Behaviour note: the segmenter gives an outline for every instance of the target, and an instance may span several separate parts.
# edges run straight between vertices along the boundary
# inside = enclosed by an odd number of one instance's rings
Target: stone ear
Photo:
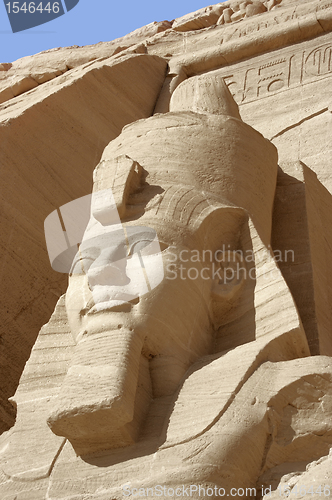
[[[233,250],[224,250],[216,253],[216,261],[213,266],[211,295],[212,315],[214,327],[218,328],[224,323],[226,315],[240,295],[247,277],[247,271],[243,257],[241,252]]]

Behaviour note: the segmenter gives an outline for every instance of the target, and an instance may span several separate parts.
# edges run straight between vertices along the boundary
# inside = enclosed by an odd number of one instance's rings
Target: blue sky
[[[52,21],[35,28],[12,34],[4,3],[0,0],[0,62],[11,62],[21,57],[34,54],[55,47],[63,46],[96,44],[101,41],[109,41],[126,34],[153,21],[170,20],[209,5],[208,0],[134,0],[80,0],[77,6],[64,15]]]

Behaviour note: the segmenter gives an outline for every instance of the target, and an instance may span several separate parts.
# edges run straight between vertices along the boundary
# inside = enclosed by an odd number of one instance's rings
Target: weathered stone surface
[[[251,0],[243,2],[243,0],[230,0],[225,2],[203,8],[191,13],[176,19],[175,20],[172,27],[174,30],[183,32],[202,29],[218,24],[230,23],[238,21],[245,17],[251,17],[271,9],[283,0],[272,0],[269,2],[261,0]]]
[[[133,488],[199,486],[215,488],[257,488],[256,498],[281,498],[286,487],[296,499],[302,486],[314,498],[322,495],[309,489],[314,482],[324,493],[331,484],[332,402],[331,229],[331,53],[332,8],[328,0],[270,0],[265,2],[233,0],[197,11],[160,27],[163,32],[113,43],[111,56],[107,45],[72,50],[74,68],[61,76],[60,58],[72,48],[41,54],[39,71],[19,73],[4,65],[0,77],[29,77],[43,84],[0,106],[6,158],[15,187],[4,174],[5,192],[17,198],[15,206],[4,200],[3,228],[8,227],[6,241],[10,274],[4,275],[4,307],[11,311],[4,325],[13,336],[3,334],[6,358],[3,399],[13,390],[41,319],[46,318],[53,301],[44,293],[50,279],[55,296],[63,290],[61,279],[52,276],[41,241],[42,219],[55,208],[89,192],[89,174],[101,156],[95,175],[91,219],[81,247],[84,274],[73,269],[65,299],[61,298],[48,325],[41,330],[14,397],[18,410],[17,423],[0,440],[0,495],[4,500],[49,499],[76,500],[122,498]],[[164,259],[164,277],[141,296],[132,274],[128,283],[120,280],[121,265],[112,258],[116,245],[100,244],[99,254],[83,257],[91,238],[104,238],[122,218],[127,244],[140,245],[141,258]],[[181,258],[197,251],[210,250],[223,270],[205,280],[199,273],[213,273],[212,265]],[[153,255],[145,253],[146,240],[131,240],[136,233],[151,238],[142,228],[155,231],[160,247]],[[42,137],[42,144],[30,154],[28,163],[23,155],[34,136]],[[156,278],[159,271],[144,260],[145,280]],[[15,291],[9,286],[25,269],[31,272]],[[12,408],[2,406],[3,427],[11,424]],[[36,176],[46,184],[41,194],[32,181]],[[198,273],[195,279],[182,279],[180,272]],[[227,270],[247,270],[226,280]],[[134,261],[135,250],[129,249],[124,262]],[[39,127],[46,105],[49,119]],[[117,285],[107,282],[114,272],[118,277]],[[178,272],[176,279],[167,280],[172,268]],[[20,233],[13,229],[12,220],[19,221]],[[107,58],[89,63],[86,56]],[[117,214],[116,222],[108,222],[113,209]],[[33,154],[46,166],[38,169]],[[115,209],[108,199],[111,188]],[[238,105],[231,98],[222,77]]]
[[[134,160],[148,175],[148,182],[140,187],[141,198],[134,221],[130,215],[135,201],[126,190],[121,218],[126,221],[126,231],[142,225],[150,227],[159,233],[161,224],[165,228],[159,235],[164,245],[173,246],[174,251],[194,245],[185,238],[175,244],[171,226],[192,234],[191,239],[196,242],[197,251],[209,250],[214,252],[225,243],[234,243],[243,222],[241,210],[237,209],[232,216],[232,207],[244,207],[251,216],[258,234],[250,240],[256,254],[270,241],[272,205],[277,171],[276,152],[271,144],[240,120],[237,107],[223,81],[198,78],[183,82],[175,92],[171,104],[171,113],[152,117],[129,126],[106,148],[95,174],[95,189],[97,193],[114,185],[113,176],[118,174],[120,161],[125,156]],[[141,420],[140,416],[135,417],[140,358],[142,350],[148,358],[160,358],[151,373],[152,397],[164,397],[173,394],[192,361],[208,352],[211,339],[206,315],[202,310],[193,324],[190,315],[179,323],[178,313],[171,322],[167,309],[162,307],[163,301],[170,302],[173,295],[181,297],[190,297],[190,307],[198,306],[190,278],[171,280],[166,270],[162,286],[156,290],[154,299],[141,299],[135,309],[127,311],[129,303],[116,304],[91,296],[94,300],[94,307],[116,307],[116,312],[98,315],[99,308],[83,313],[85,300],[90,302],[88,289],[82,293],[87,276],[72,274],[67,294],[67,310],[72,332],[78,343],[73,359],[49,420],[50,427],[58,435],[66,436],[79,454],[132,444],[137,440],[128,427]],[[213,288],[215,299],[210,298],[209,286],[200,279],[205,301],[211,304],[215,329],[226,323],[227,312],[246,281],[245,300],[250,301],[252,289],[250,280],[240,276],[234,289],[230,286],[218,292],[218,285]],[[285,323],[279,321],[279,329],[266,332],[264,300],[257,285],[255,294],[257,323],[256,337],[264,337],[255,357],[266,356],[266,345],[284,334]],[[305,337],[297,316],[287,315],[287,327],[298,344],[294,350],[283,339],[279,340],[278,356],[286,358],[308,353]],[[262,277],[258,271],[261,264],[259,260],[256,279],[267,292],[263,274],[269,271],[266,261]],[[203,230],[206,248],[196,241],[199,224],[207,227]],[[90,276],[90,294],[103,278]],[[152,197],[151,206],[140,212],[145,196]],[[280,282],[278,288],[284,306],[292,298],[287,299],[287,288],[282,294]],[[206,240],[218,222],[220,234],[212,236],[213,242]],[[248,192],[245,180],[250,172],[254,188]],[[223,209],[217,203],[218,198],[231,207]],[[87,245],[92,236],[89,228],[84,237]],[[252,364],[251,359],[245,366],[241,380]],[[150,191],[154,186],[158,188],[156,200]],[[182,209],[182,198],[187,199],[188,208]],[[202,166],[203,160],[211,167],[205,172]],[[121,183],[122,191],[126,185],[125,174]],[[166,262],[172,255],[166,251],[164,258]],[[269,260],[267,255],[261,260]],[[225,223],[224,234],[221,230]]]
[[[0,63],[0,71],[7,71],[12,67],[12,63]]]
[[[54,78],[65,73],[70,70],[84,64],[98,60],[106,59],[130,47],[135,46],[156,34],[171,28],[171,23],[167,21],[161,22],[154,22],[122,37],[110,42],[101,42],[95,45],[80,47],[77,46],[71,47],[51,49],[32,56],[28,56],[9,64],[4,63],[0,65],[0,71],[5,72],[0,75],[0,104]]]
[[[13,394],[24,365],[41,324],[46,321],[58,297],[65,291],[66,277],[50,270],[48,258],[44,250],[45,242],[43,231],[44,219],[54,208],[89,192],[91,188],[91,176],[95,161],[100,156],[105,145],[120,132],[122,127],[136,119],[149,116],[152,112],[164,78],[166,63],[158,57],[146,55],[119,56],[73,69],[70,76],[60,77],[12,100],[1,107],[0,139],[1,143],[1,250],[2,254],[1,283],[7,292],[2,297],[1,312],[2,360],[1,364],[2,396],[3,401]]]
[[[187,31],[201,29],[216,24],[219,18],[225,9],[225,5],[223,3],[212,6],[210,6],[179,18],[174,21],[172,28],[177,31]]]
[[[259,1],[256,0],[246,6],[246,16],[249,17],[265,12],[267,9],[263,3]]]
[[[329,309],[322,305],[330,297],[329,268],[323,255],[329,255],[330,230],[324,227],[329,218],[332,186],[326,166],[331,160],[331,114],[328,109],[332,97],[330,81],[332,75],[330,66],[325,62],[331,47],[331,35],[325,35],[297,45],[295,50],[292,46],[230,66],[216,73],[226,77],[229,87],[240,106],[241,116],[270,139],[278,147],[279,163],[285,174],[279,176],[275,205],[274,228],[272,240],[273,248],[279,250],[294,249],[294,258],[290,255],[288,261],[279,264],[295,298],[313,353],[331,354]],[[322,241],[317,227],[321,227]],[[300,89],[301,99],[296,99]],[[322,308],[326,311],[322,314],[318,312]]]
[[[15,401],[18,407],[17,417],[15,427],[9,432],[4,444],[10,442],[6,457],[5,474],[15,479],[21,479],[34,480],[49,476],[53,463],[54,457],[63,446],[64,440],[50,433],[46,423],[49,405],[52,394],[56,394],[56,389],[60,380],[67,371],[74,344],[73,340],[71,339],[64,308],[64,300],[61,298],[48,325],[42,328],[20,383],[20,387],[15,396]],[[31,414],[31,419],[26,421],[25,414]],[[25,463],[29,455],[29,466]],[[39,451],[35,453],[36,445]]]

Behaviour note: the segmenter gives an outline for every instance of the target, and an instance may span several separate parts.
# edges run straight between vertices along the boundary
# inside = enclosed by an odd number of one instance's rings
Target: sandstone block
[[[234,11],[230,8],[226,8],[223,12],[225,23],[231,23],[232,21],[232,16],[234,13]]]
[[[208,27],[216,24],[223,11],[225,8],[223,4],[219,4],[207,7],[199,10],[191,14],[189,14],[175,20],[173,24],[172,29],[179,31],[187,31],[196,30]]]
[[[247,17],[256,16],[254,15],[260,14],[266,11],[267,11],[267,9],[265,5],[262,2],[258,1],[253,1],[252,3],[247,5],[246,8],[246,15]]]
[[[7,71],[12,67],[12,63],[0,63],[0,71]]]
[[[240,11],[240,10],[236,12],[234,12],[234,13],[231,17],[231,21],[234,22],[238,21],[243,18],[245,17],[245,11]]]
[[[72,69],[100,58],[106,58],[116,54],[123,50],[143,42],[149,38],[155,35],[171,28],[172,23],[168,21],[153,22],[122,37],[110,42],[102,42],[96,45],[81,47],[77,46],[51,49],[32,56],[27,56],[17,60],[12,63],[4,63],[0,64],[0,103],[4,102],[33,88],[37,85],[43,84]],[[12,82],[14,81],[15,92],[11,93]],[[135,53],[146,53],[142,48]]]

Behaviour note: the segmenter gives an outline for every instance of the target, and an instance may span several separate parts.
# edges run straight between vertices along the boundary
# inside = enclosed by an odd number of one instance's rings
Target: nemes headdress
[[[138,121],[125,127],[120,135],[108,145],[96,170],[94,190],[102,190],[110,187],[116,191],[119,178],[123,189],[126,166],[123,157],[132,159],[146,175],[141,174],[141,189],[145,185],[160,187],[160,202],[158,206],[159,215],[167,219],[185,220],[189,223],[191,214],[197,218],[198,211],[205,211],[208,205],[243,208],[251,218],[263,242],[268,245],[270,241],[272,212],[277,173],[277,152],[275,147],[258,132],[241,120],[238,107],[222,78],[215,75],[201,75],[186,80],[179,85],[172,95],[169,112]],[[139,191],[136,178],[132,190],[126,186],[127,198],[119,196],[118,210],[123,212],[123,205],[127,202],[130,206],[130,195]]]
[[[170,112],[143,119],[126,126],[120,135],[108,145],[94,174],[94,193],[104,192],[101,210],[92,207],[91,215],[100,211],[98,219],[103,225],[110,225],[119,217],[124,221],[145,215],[144,223],[162,231],[168,221],[180,224],[185,232],[193,233],[209,217],[209,223],[204,223],[205,231],[213,236],[216,227],[226,235],[234,234],[244,213],[250,217],[262,241],[266,247],[270,244],[273,204],[277,173],[277,152],[275,147],[258,132],[241,120],[238,107],[221,77],[212,74],[193,77],[181,83],[173,93],[170,104]],[[52,266],[61,272],[67,272],[88,221],[90,197],[61,208],[62,221],[66,227],[69,241],[65,241],[57,213],[50,214],[45,227]],[[109,204],[104,197],[110,192]],[[223,218],[217,214],[222,208]]]

